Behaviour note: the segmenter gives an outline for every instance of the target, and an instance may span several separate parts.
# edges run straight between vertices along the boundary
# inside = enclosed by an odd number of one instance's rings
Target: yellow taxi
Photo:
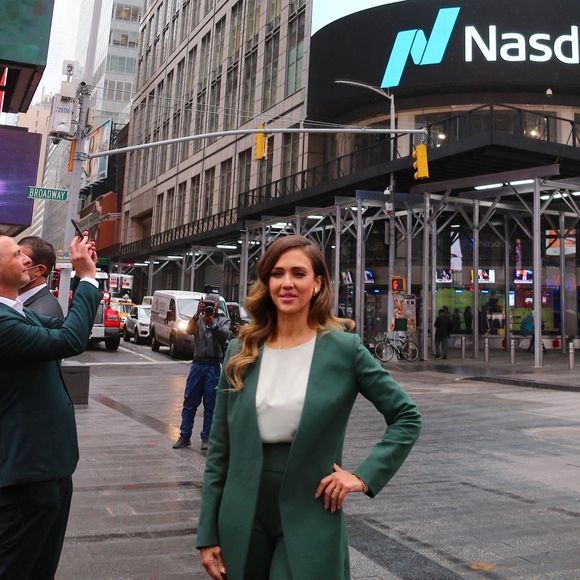
[[[110,304],[110,308],[117,312],[120,320],[120,327],[121,335],[123,332],[126,318],[128,317],[130,310],[134,305],[132,302],[128,301],[111,300]]]

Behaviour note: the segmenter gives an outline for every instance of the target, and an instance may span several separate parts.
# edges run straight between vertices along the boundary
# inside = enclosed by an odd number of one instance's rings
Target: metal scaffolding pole
[[[192,247],[191,251],[192,255],[190,280],[190,291],[194,292],[195,284],[195,277],[196,255],[196,248]]]
[[[150,297],[153,293],[153,289],[154,267],[154,256],[150,256],[149,260],[150,260],[149,264],[148,279],[148,289],[147,293]]]
[[[560,316],[561,342],[562,352],[566,353],[567,349],[566,340],[566,288],[565,282],[566,272],[566,257],[565,253],[566,235],[566,225],[565,216],[562,211],[559,216],[560,268]]]
[[[406,246],[407,276],[407,290],[410,295],[412,292],[412,248],[413,238],[412,234],[413,230],[412,228],[413,222],[413,213],[411,209],[407,209],[407,223]]]
[[[341,244],[342,216],[341,208],[338,204],[335,207],[335,233],[334,266],[333,279],[334,283],[333,300],[333,311],[336,315],[338,313],[340,280],[340,266]]]
[[[505,331],[506,349],[510,349],[511,331],[511,315],[509,303],[510,283],[510,243],[509,216],[504,216],[504,256],[505,300],[505,323],[504,321]]]
[[[242,242],[240,250],[239,282],[238,301],[241,305],[245,305],[247,294],[248,267],[249,265],[249,232],[246,228],[241,231],[241,238]]]
[[[187,267],[187,260],[188,258],[187,253],[185,253],[182,260],[179,265],[180,269],[180,290],[185,290],[185,275]]]
[[[542,354],[542,345],[541,338],[542,332],[541,309],[542,267],[541,258],[541,214],[540,183],[537,177],[534,180],[533,205],[533,234],[532,238],[533,250],[533,289],[534,311],[534,368],[541,368],[542,364],[541,356]]]
[[[364,337],[364,259],[364,242],[365,234],[363,218],[363,211],[362,198],[357,196],[356,236],[356,259],[355,302],[355,319],[357,331],[362,340]]]
[[[437,210],[435,209],[432,222],[430,223],[431,243],[430,254],[431,252],[430,277],[430,283],[431,291],[430,295],[431,301],[431,307],[432,319],[434,322],[438,315],[436,297],[436,278],[437,256],[437,237],[438,233],[437,228]],[[432,352],[436,352],[435,332],[432,332],[431,337],[431,344]]]
[[[429,303],[428,299],[429,293],[429,230],[430,202],[430,198],[429,194],[425,194],[424,202],[423,233],[423,265],[422,280],[423,284],[422,301],[422,356],[423,360],[428,360],[429,350],[429,340],[428,342],[430,324],[429,321]]]
[[[473,330],[473,352],[474,358],[479,358],[479,334],[480,330],[479,319],[479,280],[480,244],[480,210],[479,201],[475,200],[473,206],[473,237],[474,241],[473,256],[473,281],[474,295],[473,299],[474,307]]]

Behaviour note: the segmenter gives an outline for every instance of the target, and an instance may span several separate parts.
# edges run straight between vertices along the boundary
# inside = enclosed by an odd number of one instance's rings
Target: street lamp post
[[[395,159],[395,136],[396,124],[395,97],[388,88],[386,91],[376,86],[364,82],[344,79],[336,79],[335,84],[346,85],[364,89],[373,92],[390,101],[390,130],[392,131],[390,145],[390,160],[392,163]],[[389,190],[392,204],[389,222],[389,251],[388,260],[389,282],[394,274],[395,264],[396,227],[395,222],[395,176],[392,170],[390,176]],[[387,298],[387,310],[388,330],[394,318],[394,300],[391,285],[390,282]]]

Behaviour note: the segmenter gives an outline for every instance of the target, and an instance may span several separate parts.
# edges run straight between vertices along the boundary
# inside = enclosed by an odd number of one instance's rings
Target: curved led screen
[[[558,0],[556,10],[553,4],[524,0],[413,0],[387,3],[374,0],[356,3],[357,8],[349,10],[346,1],[314,0],[308,91],[308,113],[310,117],[338,117],[369,102],[369,95],[361,95],[362,89],[335,85],[335,79],[357,80],[392,91],[398,98],[398,106],[405,105],[405,100],[427,104],[437,95],[463,95],[465,102],[474,102],[470,95],[481,93],[500,95],[534,94],[532,101],[543,98],[550,87],[556,102],[580,98],[580,12],[577,0]]]

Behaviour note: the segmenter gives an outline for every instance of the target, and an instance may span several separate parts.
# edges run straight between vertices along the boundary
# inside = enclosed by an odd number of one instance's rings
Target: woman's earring
[[[319,290],[318,288],[314,288],[313,292],[313,296],[316,296],[318,294]]]

